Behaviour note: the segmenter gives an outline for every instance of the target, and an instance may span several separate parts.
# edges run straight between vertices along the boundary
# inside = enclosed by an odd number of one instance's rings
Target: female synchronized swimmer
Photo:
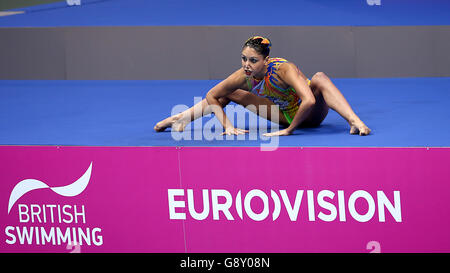
[[[264,118],[278,123],[286,128],[279,131],[263,134],[267,136],[290,135],[298,127],[318,127],[327,115],[330,108],[340,114],[350,125],[350,134],[368,135],[371,131],[354,112],[347,101],[339,90],[323,72],[318,72],[309,80],[293,63],[281,58],[269,58],[271,43],[269,39],[261,36],[250,37],[245,43],[241,53],[242,68],[236,71],[211,89],[203,100],[184,112],[167,118],[157,123],[154,128],[158,132],[163,131],[170,126],[175,131],[183,131],[186,125],[196,119],[213,112],[225,129],[223,134],[232,135],[244,134],[249,131],[234,127],[223,111],[224,107],[231,101],[246,107],[252,105],[249,109],[260,115],[265,114]],[[279,108],[279,120],[272,120],[270,110],[259,113],[260,105],[269,108],[277,104]]]

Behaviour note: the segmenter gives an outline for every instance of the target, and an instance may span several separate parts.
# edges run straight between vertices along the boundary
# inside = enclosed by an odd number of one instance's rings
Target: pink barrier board
[[[447,201],[450,197],[450,148],[312,148],[290,147],[279,148],[274,151],[261,151],[259,147],[68,147],[55,146],[0,146],[0,216],[1,230],[0,252],[67,252],[230,253],[375,252],[450,252],[450,246],[450,206]]]

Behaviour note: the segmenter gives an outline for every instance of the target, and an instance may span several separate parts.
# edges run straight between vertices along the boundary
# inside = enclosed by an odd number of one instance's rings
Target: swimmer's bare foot
[[[356,120],[358,121],[350,122],[351,129],[350,130],[350,134],[358,134],[361,136],[369,135],[371,131],[371,129],[366,126],[361,120]]]
[[[181,118],[172,123],[172,131],[180,132],[184,131],[185,128],[190,121],[186,121],[185,119]]]
[[[169,117],[159,122],[154,126],[154,130],[157,132],[161,132],[165,130],[167,128],[171,126],[173,117]]]
[[[189,123],[182,119],[182,113],[175,115],[167,118],[162,121],[158,122],[154,127],[155,132],[160,132],[164,131],[167,127],[172,127],[172,131],[177,131],[179,132],[184,131],[185,126]]]

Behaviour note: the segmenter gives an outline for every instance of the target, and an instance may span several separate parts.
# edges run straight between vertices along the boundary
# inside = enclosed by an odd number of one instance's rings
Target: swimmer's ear
[[[264,61],[265,64],[268,64],[269,60],[269,58],[271,57],[267,56]]]

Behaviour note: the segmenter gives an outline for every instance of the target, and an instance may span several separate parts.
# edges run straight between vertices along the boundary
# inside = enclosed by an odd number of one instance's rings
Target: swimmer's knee
[[[323,72],[318,72],[314,74],[311,80],[312,82],[313,78],[315,80],[327,79],[329,77]]]
[[[329,81],[329,77],[323,72],[316,72],[311,79],[311,86],[315,87],[319,87],[323,84]]]

